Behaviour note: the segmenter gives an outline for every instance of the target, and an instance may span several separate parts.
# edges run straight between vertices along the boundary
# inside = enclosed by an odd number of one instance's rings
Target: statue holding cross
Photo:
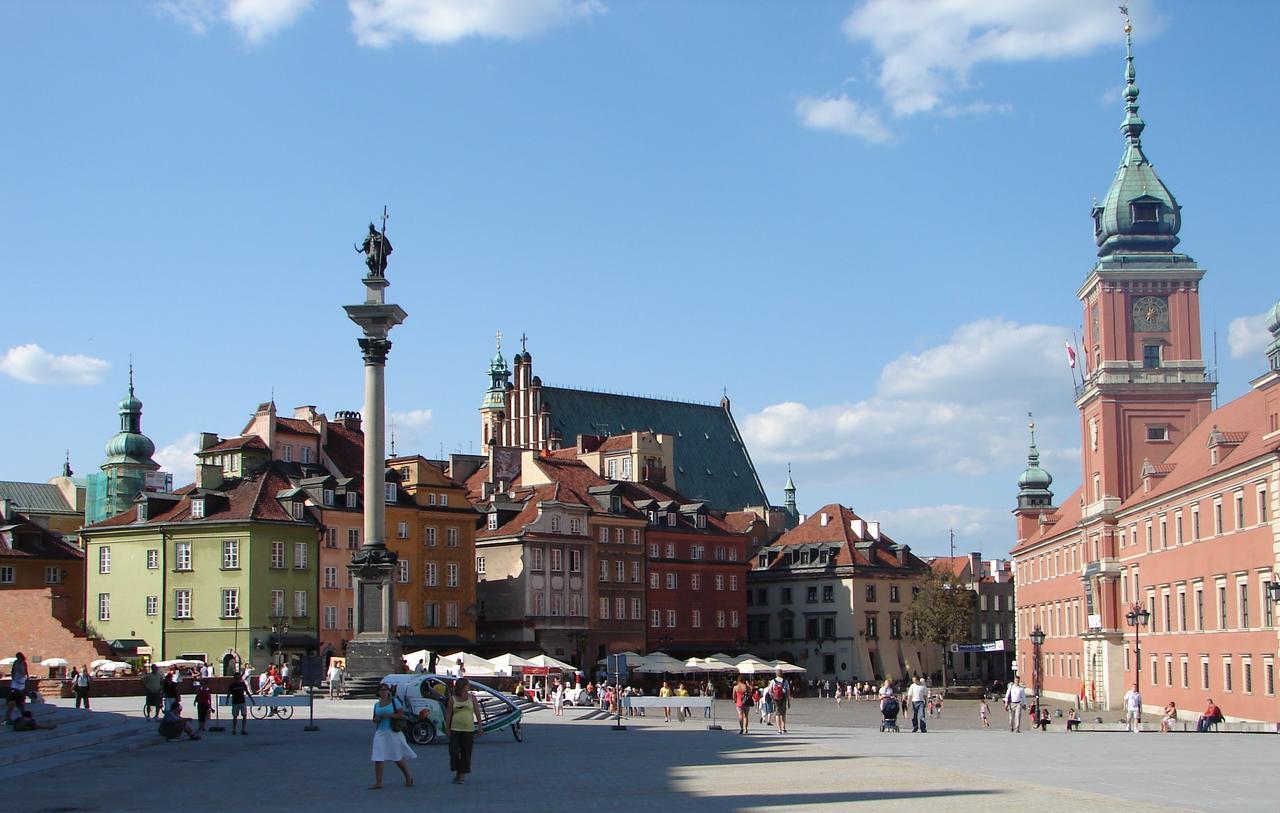
[[[389,216],[385,206],[382,216],[382,231],[378,230],[373,223],[369,223],[369,231],[363,243],[355,249],[357,253],[362,253],[366,255],[366,263],[371,277],[384,277],[387,264],[387,259],[394,249],[385,234],[385,224]]]

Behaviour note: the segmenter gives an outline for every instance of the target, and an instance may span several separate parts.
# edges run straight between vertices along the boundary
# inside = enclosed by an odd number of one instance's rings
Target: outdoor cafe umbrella
[[[472,653],[462,652],[457,652],[441,658],[437,666],[441,671],[450,674],[457,674],[462,673],[469,676],[491,676],[496,674],[495,666],[490,661]],[[458,669],[460,660],[462,669]]]
[[[720,672],[732,671],[736,668],[734,664],[715,655],[711,655],[702,661],[702,670]]]
[[[494,658],[488,659],[499,675],[512,675],[516,670],[533,665],[530,661],[511,653],[507,653]]]
[[[806,669],[784,661],[774,661],[772,665],[775,671],[786,673],[803,673],[807,671]]]
[[[770,674],[775,671],[774,667],[767,663],[754,659],[748,658],[737,664],[737,671],[741,674],[749,675]]]
[[[52,668],[66,667],[70,664],[66,659],[58,657],[46,658],[41,661],[39,665],[43,667]]]
[[[99,668],[102,664],[114,663],[113,659],[101,658],[90,661],[88,665],[90,669],[95,669]]]
[[[632,671],[651,674],[668,673],[678,674],[690,671],[685,663],[664,653],[659,652],[650,654],[645,657],[643,664]]]

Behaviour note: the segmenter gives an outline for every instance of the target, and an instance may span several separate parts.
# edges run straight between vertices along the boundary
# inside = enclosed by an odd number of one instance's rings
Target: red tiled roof
[[[741,511],[727,512],[724,516],[724,521],[727,527],[736,532],[741,533],[745,533],[757,522],[764,522],[754,511]]]
[[[187,486],[177,492],[183,497],[164,511],[149,518],[146,524],[240,520],[296,522],[274,497],[279,491],[291,488],[291,482],[272,464],[244,478],[228,481],[217,491],[225,498],[225,502],[217,501],[207,505],[205,519],[192,519],[190,506],[191,496],[195,490],[195,486]],[[91,526],[87,530],[126,526],[136,522],[137,505],[125,511]]]
[[[1050,538],[1067,532],[1074,531],[1081,517],[1081,509],[1080,500],[1082,492],[1082,487],[1078,487],[1063,500],[1060,507],[1050,514],[1046,515],[1048,521],[1037,526],[1037,531],[1011,549],[1010,553],[1015,554],[1031,546]]]
[[[0,543],[0,558],[76,560],[84,559],[84,553],[77,547],[64,541],[59,535],[51,532],[29,519],[25,514],[14,512],[8,525],[14,526],[10,532],[10,544]]]
[[[324,451],[333,462],[343,477],[360,478],[363,473],[363,432],[349,429],[338,423],[328,423],[327,436]]]
[[[600,446],[598,451],[617,451],[631,448],[632,444],[632,438],[630,434],[622,435],[612,436],[604,440]]]
[[[783,534],[772,544],[780,546],[796,546],[810,544],[828,544],[837,543],[841,546],[835,564],[903,569],[923,569],[928,566],[914,554],[908,551],[902,562],[898,561],[897,554],[887,546],[894,544],[893,540],[881,531],[879,540],[861,539],[852,530],[852,521],[860,519],[857,514],[847,507],[837,504],[829,504],[814,512],[795,528]],[[828,522],[824,527],[821,520],[823,514],[827,514]]]
[[[215,452],[233,450],[247,448],[254,449],[267,450],[266,444],[258,437],[254,435],[242,436],[223,440],[216,444],[205,449],[198,451],[198,454],[205,454]]]
[[[969,568],[970,560],[968,556],[958,556],[954,557],[932,557],[926,561],[930,567],[936,571],[948,574],[957,578],[963,578],[965,570]]]
[[[1280,438],[1265,439],[1267,423],[1266,406],[1266,393],[1260,389],[1252,391],[1210,413],[1173,451],[1164,463],[1173,468],[1165,477],[1156,481],[1150,492],[1136,491],[1121,505],[1120,511],[1158,498],[1163,495],[1208,477],[1216,471],[1237,466],[1256,457],[1280,451]],[[1218,466],[1211,465],[1210,451],[1207,447],[1209,435],[1216,426],[1227,437],[1238,438],[1238,444],[1227,453],[1222,452]]]
[[[276,427],[277,431],[283,431],[295,434],[312,435],[319,435],[318,430],[309,422],[301,419],[281,418],[276,419],[277,426]]]

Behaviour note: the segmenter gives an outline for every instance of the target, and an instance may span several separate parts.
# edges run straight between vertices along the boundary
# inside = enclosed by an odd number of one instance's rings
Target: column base
[[[398,640],[357,640],[348,641],[346,652],[346,670],[349,675],[347,697],[374,696],[378,685],[384,676],[402,673],[402,647]]]

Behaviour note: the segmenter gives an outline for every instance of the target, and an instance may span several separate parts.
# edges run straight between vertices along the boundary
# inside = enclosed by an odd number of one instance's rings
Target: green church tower
[[[107,459],[101,466],[101,472],[88,476],[86,503],[86,524],[93,524],[128,509],[137,495],[144,490],[148,473],[156,471],[161,467],[153,459],[155,444],[141,432],[142,402],[135,397],[132,365],[130,365],[128,395],[119,402],[120,431],[107,442],[105,449]]]

